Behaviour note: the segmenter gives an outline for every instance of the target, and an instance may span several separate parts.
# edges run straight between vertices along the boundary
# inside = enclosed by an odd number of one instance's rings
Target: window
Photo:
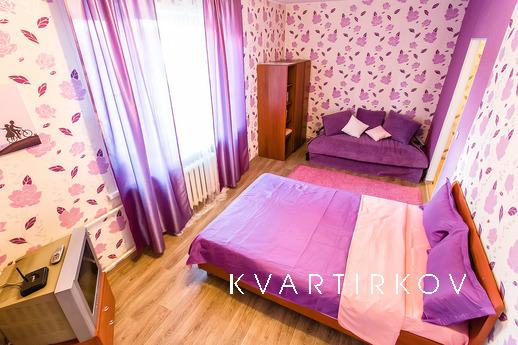
[[[209,154],[214,153],[214,138],[211,101],[203,13],[202,0],[156,0],[156,6],[157,16],[161,39],[164,58],[169,81],[171,98],[181,155],[184,165],[189,165]]]

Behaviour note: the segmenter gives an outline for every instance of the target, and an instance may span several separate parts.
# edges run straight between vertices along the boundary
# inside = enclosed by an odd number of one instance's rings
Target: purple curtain
[[[214,127],[220,186],[235,187],[241,176],[249,167],[245,102],[245,93],[243,47],[243,34],[241,1],[229,0],[204,0],[204,15],[207,50],[214,123]]]
[[[77,42],[90,85],[90,90],[100,122],[116,181],[138,252],[149,246],[158,255],[165,250],[163,232],[178,234],[192,215],[188,200],[176,136],[176,132],[164,65],[161,55],[160,41],[153,0],[83,0],[82,6],[70,5],[68,9],[73,24]]]

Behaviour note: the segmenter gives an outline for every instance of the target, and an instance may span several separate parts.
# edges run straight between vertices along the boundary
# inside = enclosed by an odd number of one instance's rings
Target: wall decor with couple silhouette
[[[22,99],[21,95],[15,86],[9,85],[0,85],[0,156],[6,154],[33,146],[41,144],[41,140],[37,134],[33,124]]]

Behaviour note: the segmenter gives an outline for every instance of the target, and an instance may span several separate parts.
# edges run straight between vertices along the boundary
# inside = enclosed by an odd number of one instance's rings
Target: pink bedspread
[[[361,201],[356,224],[346,266],[346,272],[339,306],[338,321],[342,326],[368,342],[378,345],[394,345],[402,329],[444,344],[463,345],[468,343],[467,324],[448,327],[437,326],[421,321],[423,293],[417,288],[417,280],[426,272],[427,250],[429,246],[422,224],[422,211],[416,206],[363,195]],[[407,274],[411,275],[401,284]],[[403,287],[409,291],[408,295]]]

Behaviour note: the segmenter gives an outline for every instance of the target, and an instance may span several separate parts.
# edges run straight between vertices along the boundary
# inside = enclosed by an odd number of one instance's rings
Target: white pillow
[[[387,132],[381,125],[374,128],[367,130],[365,133],[370,136],[373,140],[378,141],[382,139],[388,138],[392,136],[391,135],[389,132]]]
[[[359,138],[361,135],[369,126],[356,118],[355,116],[351,116],[351,117],[347,124],[342,128],[342,132],[349,135],[354,137]]]

